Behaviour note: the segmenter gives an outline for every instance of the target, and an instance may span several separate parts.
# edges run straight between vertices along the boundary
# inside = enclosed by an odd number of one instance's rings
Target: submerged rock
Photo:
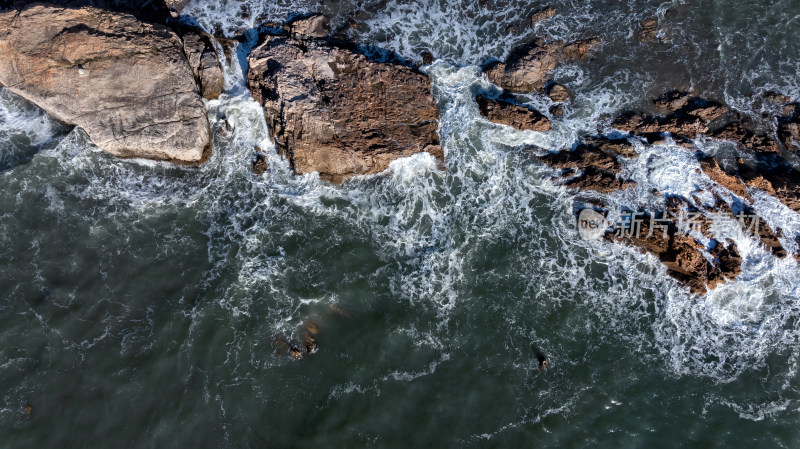
[[[36,4],[19,11],[0,12],[0,82],[10,90],[36,104],[61,121],[82,127],[98,147],[119,157],[138,157],[192,164],[202,163],[210,153],[210,129],[206,110],[183,52],[183,45],[176,34],[164,26],[144,23],[130,15],[91,8],[65,8]]]
[[[397,63],[373,61],[353,47],[320,39],[297,39],[288,35],[270,35],[250,54],[247,84],[255,99],[264,106],[266,120],[279,152],[290,160],[296,173],[319,172],[321,179],[338,182],[353,176],[377,173],[386,169],[392,160],[425,151],[442,160],[444,156],[437,133],[439,113],[433,98],[429,78],[414,68]]]
[[[513,50],[505,62],[495,62],[487,66],[484,70],[489,80],[493,83],[507,91],[522,93],[532,92],[543,88],[549,80],[549,74],[563,62],[583,59],[591,49],[600,44],[601,40],[597,37],[568,43],[560,41],[553,41],[549,42],[541,39]]]
[[[520,130],[542,131],[546,131],[550,130],[552,126],[550,120],[544,115],[533,109],[501,99],[492,99],[480,95],[476,99],[481,115],[485,117],[489,120],[496,123],[510,126]]]
[[[265,156],[259,151],[261,151],[259,147],[255,147],[255,157],[253,161],[252,160],[253,172],[257,175],[262,175],[268,171],[268,167]]]

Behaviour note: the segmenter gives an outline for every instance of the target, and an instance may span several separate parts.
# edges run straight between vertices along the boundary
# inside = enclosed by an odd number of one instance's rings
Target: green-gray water
[[[199,170],[114,158],[94,148],[80,131],[61,126],[3,89],[0,95],[0,447],[106,448],[193,447],[544,447],[797,447],[800,442],[800,303],[800,274],[794,259],[780,260],[735,235],[745,258],[740,278],[706,296],[690,296],[655,260],[615,244],[580,240],[573,224],[575,202],[521,147],[532,143],[551,150],[569,146],[579,134],[606,124],[608,114],[634,106],[668,87],[689,87],[754,115],[752,95],[769,89],[799,96],[800,8],[794,1],[765,2],[553,2],[561,14],[536,30],[566,39],[590,32],[607,40],[594,61],[558,69],[578,97],[551,134],[521,133],[493,126],[479,116],[472,95],[493,88],[478,75],[477,65],[522,39],[524,18],[545,4],[502,2],[489,6],[404,2],[372,9],[369,29],[358,37],[405,54],[428,49],[442,59],[429,68],[442,117],[440,131],[448,160],[443,171],[426,155],[399,161],[385,174],[333,187],[311,175],[296,177],[276,154],[269,154],[270,173],[258,178],[250,170],[253,145],[272,150],[259,107],[242,85],[239,63],[228,68],[226,94],[207,105],[214,126],[224,114],[234,126],[230,137],[215,137],[213,158]],[[688,196],[708,183],[693,156],[675,145],[648,149],[625,169],[640,182],[635,189],[614,194],[612,204],[658,209],[650,189]],[[319,325],[319,351],[299,361],[275,354],[275,336],[294,340],[307,319]],[[765,195],[754,198],[767,220],[790,236],[800,232],[800,217]],[[650,16],[664,16],[673,33],[671,44],[641,44],[634,35],[639,23]],[[186,10],[208,27],[236,19],[216,2],[195,2]],[[280,20],[311,5],[277,1],[264,18]],[[731,151],[725,144],[706,142],[708,153]],[[539,372],[538,356],[547,355],[549,369]],[[546,100],[531,96],[531,102],[546,111]],[[30,420],[23,415],[26,403],[33,406]]]

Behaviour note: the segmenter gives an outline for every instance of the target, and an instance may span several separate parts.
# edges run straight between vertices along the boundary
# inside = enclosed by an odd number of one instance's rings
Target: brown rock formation
[[[556,83],[550,84],[547,89],[547,94],[552,101],[558,103],[569,101],[572,97],[572,95],[567,88],[562,85]]]
[[[636,135],[645,136],[652,142],[657,141],[660,134],[669,133],[677,137],[676,141],[682,139],[694,140],[701,133],[716,139],[729,140],[740,144],[746,148],[761,153],[779,153],[779,148],[776,141],[763,133],[757,134],[741,121],[729,122],[721,126],[712,124],[729,113],[729,108],[719,103],[692,96],[685,92],[671,91],[654,100],[655,106],[667,110],[667,115],[655,116],[640,112],[630,111],[624,112],[614,119],[612,126]]]
[[[752,202],[752,199],[747,192],[745,184],[742,181],[738,176],[731,175],[725,172],[714,158],[707,157],[699,160],[702,169],[705,174],[715,182],[721,185],[740,197]]]
[[[301,39],[312,38],[324,38],[328,36],[330,32],[330,23],[329,18],[321,14],[317,14],[295,20],[285,26],[284,29],[293,35],[293,37]]]
[[[778,147],[777,142],[772,139],[763,133],[757,134],[745,127],[744,123],[738,122],[732,122],[710,133],[708,137],[736,142],[751,150],[762,153],[777,153],[781,150]]]
[[[562,185],[568,188],[582,190],[592,190],[601,193],[609,193],[615,191],[628,189],[636,186],[636,182],[631,180],[626,180],[618,178],[614,173],[593,166],[585,168],[582,174],[575,178],[569,180]]]
[[[639,39],[643,42],[653,42],[658,40],[658,22],[656,18],[652,18],[646,20],[642,22],[638,31],[637,32]]]
[[[738,166],[738,170],[741,177],[746,185],[760,189],[775,197],[789,208],[800,214],[800,171],[796,170],[783,159],[772,155],[769,160],[772,163],[763,163],[755,168],[750,167],[746,165],[740,160]]]
[[[779,138],[787,150],[800,154],[800,103],[788,103],[784,108],[782,116],[778,117],[778,127],[777,132]]]
[[[616,141],[598,135],[593,141],[600,144],[596,145],[586,143],[577,145],[575,149],[571,151],[566,150],[541,156],[536,158],[551,167],[563,170],[562,185],[571,189],[590,190],[602,193],[608,193],[618,190],[623,190],[636,186],[636,182],[617,177],[622,168],[616,157],[620,154],[613,151],[613,144],[607,148],[602,148],[603,143]],[[572,176],[577,172],[578,176]]]
[[[538,23],[552,17],[557,13],[556,9],[552,7],[550,7],[534,12],[530,17],[531,26],[535,26]]]
[[[296,173],[319,172],[322,179],[338,182],[355,175],[378,173],[386,169],[392,160],[425,151],[443,160],[443,153],[438,136],[438,110],[432,96],[429,78],[414,68],[390,62],[375,62],[352,48],[318,39],[299,40],[287,35],[270,36],[250,54],[247,81],[254,98],[264,106],[267,124],[281,154],[289,158]]]
[[[520,130],[543,131],[547,131],[551,129],[551,122],[543,115],[535,110],[500,99],[491,99],[479,95],[476,99],[481,114],[489,120],[496,123],[511,126]]]
[[[222,69],[212,42],[213,38],[206,33],[194,31],[191,31],[183,35],[184,50],[190,66],[204,98],[211,100],[218,98],[222,92],[224,81]]]
[[[584,145],[579,145],[574,151],[563,151],[555,153],[550,153],[540,158],[543,162],[552,167],[563,169],[584,169],[591,167],[610,172],[614,174],[618,173],[621,169],[620,165],[615,159],[604,152],[596,148]]]
[[[40,106],[59,120],[82,127],[97,146],[119,157],[139,157],[193,164],[203,162],[210,152],[210,132],[207,114],[177,35],[164,26],[144,23],[129,15],[87,7],[76,9],[35,4],[23,10],[0,12],[0,84]]]
[[[729,241],[725,246],[713,239],[708,249],[689,235],[678,229],[678,216],[666,212],[662,219],[642,214],[629,222],[626,228],[606,233],[605,240],[628,244],[657,257],[666,267],[669,275],[688,287],[694,294],[704,294],[727,280],[735,278],[741,271],[741,257],[735,244]]]
[[[610,138],[602,136],[584,138],[585,143],[601,150],[608,154],[617,155],[634,160],[638,155],[633,144],[630,143],[627,139],[621,138]]]
[[[490,81],[507,91],[525,93],[541,89],[547,83],[549,73],[565,61],[583,59],[591,49],[597,46],[602,40],[594,38],[567,43],[559,41],[548,42],[542,39],[515,49],[508,57],[505,62],[495,62],[485,68],[485,73]]]

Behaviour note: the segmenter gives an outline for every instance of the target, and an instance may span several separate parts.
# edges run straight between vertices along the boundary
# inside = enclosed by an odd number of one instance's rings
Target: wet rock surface
[[[546,131],[550,130],[552,126],[550,120],[545,116],[536,110],[520,105],[513,103],[512,100],[501,99],[493,99],[482,96],[478,96],[476,99],[481,115],[492,122],[513,127],[520,130],[541,131]]]
[[[210,130],[205,108],[183,51],[183,44],[175,33],[166,27],[142,22],[130,15],[93,8],[66,8],[44,5],[32,5],[23,10],[0,13],[0,82],[9,89],[41,107],[59,120],[83,128],[95,144],[103,150],[120,157],[138,157],[192,164],[202,163],[210,153]]]
[[[355,46],[311,37],[300,39],[284,34],[266,36],[264,40],[250,55],[247,83],[255,99],[264,106],[266,120],[279,152],[290,160],[296,173],[319,172],[321,179],[338,182],[353,176],[377,173],[386,169],[392,160],[425,151],[442,160],[444,156],[437,133],[439,113],[433,98],[429,78],[414,68],[395,62],[376,61],[359,52]]]

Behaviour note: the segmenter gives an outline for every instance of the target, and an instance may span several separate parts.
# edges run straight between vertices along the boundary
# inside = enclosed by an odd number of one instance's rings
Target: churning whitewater
[[[219,49],[226,84],[219,100],[205,100],[213,135],[211,159],[197,169],[138,159],[118,159],[96,148],[81,129],[67,127],[4,88],[0,88],[0,381],[0,434],[10,447],[295,447],[326,443],[346,447],[508,447],[528,442],[545,447],[668,447],[681,440],[695,445],[793,447],[800,437],[800,270],[794,257],[778,258],[735,226],[720,227],[721,235],[734,241],[742,257],[741,275],[702,296],[673,280],[657,258],[609,241],[581,239],[574,219],[578,211],[602,197],[616,220],[623,209],[663,211],[665,194],[706,199],[714,182],[704,174],[693,152],[674,142],[653,146],[635,143],[639,157],[623,163],[621,177],[637,180],[635,187],[606,194],[568,191],[552,180],[557,173],[535,157],[572,146],[583,134],[614,134],[610,119],[621,111],[638,107],[676,86],[717,99],[768,127],[756,96],[769,90],[800,98],[800,7],[791,1],[605,1],[548,3],[428,1],[346,2],[195,0],[183,7],[183,18],[238,39],[229,61]],[[444,166],[426,152],[394,161],[386,172],[333,185],[312,174],[296,175],[272,142],[263,111],[246,86],[247,55],[258,42],[257,25],[308,12],[324,12],[356,42],[392,51],[411,61],[430,50],[436,61],[424,66],[440,113],[439,134],[445,154]],[[530,33],[565,40],[602,35],[602,47],[590,61],[561,65],[553,76],[575,93],[560,118],[551,114],[552,99],[535,93],[521,97],[553,121],[552,132],[519,131],[482,117],[474,96],[499,92],[480,71],[484,63],[503,58]],[[790,254],[799,251],[800,215],[764,192],[753,194],[753,204]],[[319,328],[318,351],[300,361],[276,355],[275,340],[292,340],[309,321]],[[636,36],[641,22],[660,17],[670,43],[641,43]],[[731,142],[701,138],[697,149],[721,159],[740,156]],[[251,170],[256,146],[265,157],[269,170],[259,177]],[[531,27],[530,14],[550,5],[559,13]],[[26,420],[19,411],[33,403],[35,419]]]

